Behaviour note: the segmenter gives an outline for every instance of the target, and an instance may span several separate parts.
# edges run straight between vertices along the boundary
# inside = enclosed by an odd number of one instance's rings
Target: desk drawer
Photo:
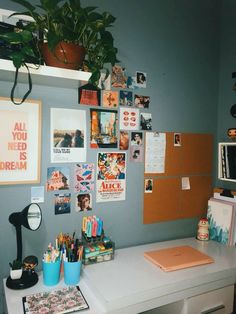
[[[187,314],[231,314],[233,311],[234,290],[234,286],[232,285],[226,287],[209,292],[189,298],[185,300],[184,313]]]

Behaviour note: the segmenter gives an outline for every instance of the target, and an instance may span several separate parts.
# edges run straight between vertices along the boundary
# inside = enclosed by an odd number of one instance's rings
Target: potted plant
[[[106,12],[101,14],[96,12],[96,7],[82,7],[79,0],[40,0],[40,4],[34,5],[26,0],[11,0],[21,5],[27,9],[22,13],[14,13],[13,15],[21,14],[32,17],[34,21],[28,24],[24,29],[32,31],[34,30],[42,33],[44,40],[41,45],[46,63],[48,62],[48,57],[49,51],[53,52],[53,65],[55,66],[87,70],[93,73],[89,81],[95,85],[100,77],[100,72],[104,67],[105,64],[109,64],[114,65],[117,60],[116,58],[117,50],[114,46],[113,35],[106,29],[113,25],[115,19],[110,13]],[[79,55],[79,49],[82,53],[82,57],[78,60],[74,60],[70,61],[68,52],[71,47],[76,50],[75,56]],[[107,68],[106,72],[107,76],[109,72]]]
[[[20,279],[22,275],[23,270],[22,267],[22,262],[18,260],[14,260],[13,263],[9,263],[10,267],[11,267],[10,274],[11,279],[15,280],[16,279]]]

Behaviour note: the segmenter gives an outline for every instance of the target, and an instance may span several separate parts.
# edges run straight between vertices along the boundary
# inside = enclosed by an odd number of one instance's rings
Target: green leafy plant
[[[10,0],[21,5],[27,10],[20,13],[15,13],[12,15],[16,15],[20,14],[32,17],[34,21],[27,25],[26,30],[42,32],[44,38],[48,43],[49,48],[52,52],[60,41],[75,43],[84,47],[86,51],[85,60],[83,65],[83,69],[92,72],[90,83],[97,85],[100,76],[100,72],[105,66],[110,64],[113,65],[118,61],[116,57],[117,53],[117,48],[114,47],[114,40],[112,34],[107,29],[111,27],[115,21],[115,17],[106,12],[100,14],[95,11],[98,8],[93,6],[85,7],[81,6],[80,0],[69,0],[65,1],[59,0],[40,0],[40,4],[34,5],[26,0]],[[109,73],[109,69],[106,67],[106,77]]]
[[[14,260],[13,263],[9,263],[9,264],[13,271],[14,270],[21,269],[22,267],[22,262],[18,260]]]

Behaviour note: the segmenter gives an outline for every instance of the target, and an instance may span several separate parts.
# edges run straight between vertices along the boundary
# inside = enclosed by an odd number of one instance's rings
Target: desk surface
[[[194,238],[190,238],[149,244],[124,249],[120,249],[115,252],[115,259],[111,261],[87,266],[83,268],[82,274],[82,278],[79,285],[90,306],[90,310],[83,312],[87,314],[101,314],[105,313],[114,314],[134,314],[193,296],[199,294],[229,285],[234,284],[236,280],[236,251],[235,247],[228,247],[213,241],[205,242],[198,241]],[[143,254],[146,251],[176,246],[180,245],[189,245],[212,257],[215,261],[214,263],[166,273],[145,258]],[[22,296],[47,289],[42,283],[42,278],[40,277],[39,284],[32,288],[21,291],[16,291],[8,289],[4,284],[5,296],[8,309],[8,314],[23,313],[18,310],[22,308],[21,301]],[[64,285],[61,281],[60,285]]]

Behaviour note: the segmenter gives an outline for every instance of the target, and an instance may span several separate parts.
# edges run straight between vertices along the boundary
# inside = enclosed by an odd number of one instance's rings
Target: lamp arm
[[[18,259],[21,263],[22,261],[22,232],[21,225],[17,225],[15,226],[16,230],[16,234],[17,246],[17,261]]]

